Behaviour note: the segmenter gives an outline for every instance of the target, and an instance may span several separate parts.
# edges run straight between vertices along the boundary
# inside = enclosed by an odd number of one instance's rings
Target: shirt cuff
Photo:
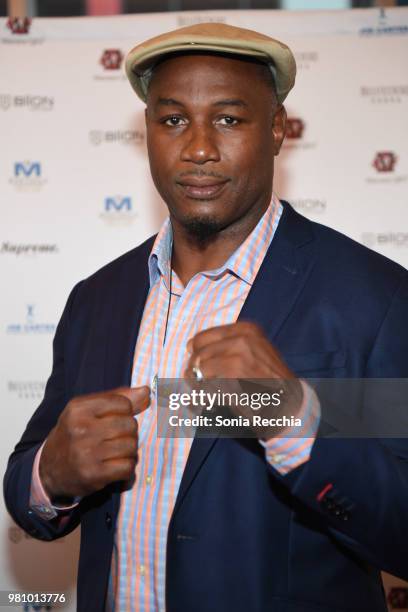
[[[33,465],[31,482],[29,506],[31,510],[41,518],[45,520],[50,520],[57,517],[62,513],[66,513],[77,507],[81,498],[77,497],[73,499],[73,504],[66,506],[57,506],[53,505],[42,484],[39,472],[39,465],[42,452],[45,442],[45,440],[37,452]]]
[[[303,393],[302,403],[299,414],[295,417],[301,419],[302,425],[296,429],[296,438],[292,427],[285,428],[276,436],[267,441],[259,440],[260,444],[265,448],[265,455],[267,460],[281,475],[285,475],[297,467],[309,460],[313,445],[316,438],[321,416],[320,402],[313,388],[307,384],[304,380],[300,380]]]

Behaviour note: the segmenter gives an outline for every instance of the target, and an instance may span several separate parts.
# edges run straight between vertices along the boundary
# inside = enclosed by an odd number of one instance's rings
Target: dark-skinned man
[[[221,24],[203,24],[164,34],[135,47],[127,57],[127,73],[134,90],[146,104],[147,145],[153,181],[169,209],[169,218],[156,236],[75,286],[69,298],[54,340],[54,367],[43,399],[11,457],[5,478],[5,499],[13,519],[33,536],[47,540],[63,536],[81,523],[81,548],[78,579],[78,611],[249,612],[386,611],[381,579],[381,569],[407,578],[408,448],[404,441],[368,439],[326,439],[317,436],[323,406],[306,377],[408,377],[407,271],[330,229],[304,219],[272,192],[273,164],[285,135],[284,99],[295,82],[295,61],[287,46],[261,34]],[[294,389],[289,411],[303,423],[296,437],[290,437],[287,428],[263,431],[255,438],[158,438],[156,379],[285,379]]]

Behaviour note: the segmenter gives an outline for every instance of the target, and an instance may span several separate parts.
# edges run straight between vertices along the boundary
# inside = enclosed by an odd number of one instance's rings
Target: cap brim
[[[296,64],[292,53],[288,47],[279,41],[258,34],[258,39],[247,37],[233,38],[229,37],[201,35],[196,33],[184,33],[175,31],[167,35],[163,35],[137,46],[128,53],[125,64],[126,72],[131,85],[141,100],[146,101],[147,91],[152,69],[157,61],[164,56],[179,52],[209,51],[256,58],[268,64],[272,67],[274,75],[278,102],[282,103],[294,84],[296,72]],[[238,28],[232,28],[246,33],[251,31]]]

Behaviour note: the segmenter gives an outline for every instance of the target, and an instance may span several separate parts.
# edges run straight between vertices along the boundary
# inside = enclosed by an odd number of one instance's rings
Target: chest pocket
[[[321,376],[323,372],[337,370],[345,367],[346,361],[346,354],[343,349],[331,351],[293,354],[287,354],[283,352],[283,356],[285,361],[291,370],[296,374]]]

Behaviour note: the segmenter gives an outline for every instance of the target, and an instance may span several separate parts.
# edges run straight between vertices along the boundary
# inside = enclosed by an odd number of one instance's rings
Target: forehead
[[[209,53],[196,52],[185,54],[169,55],[162,59],[154,68],[149,87],[149,94],[163,95],[164,90],[176,90],[180,93],[187,92],[198,87],[200,90],[214,93],[218,90],[234,89],[248,92],[254,87],[257,91],[261,86],[266,87],[265,71],[268,75],[269,68],[265,65],[239,57]]]

